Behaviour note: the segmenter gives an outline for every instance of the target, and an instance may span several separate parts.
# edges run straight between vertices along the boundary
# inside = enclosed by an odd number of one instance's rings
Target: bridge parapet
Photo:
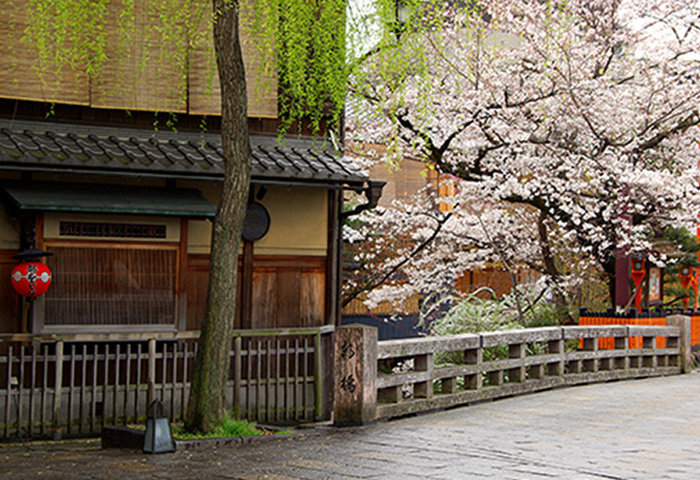
[[[384,418],[390,418],[560,387],[607,381],[679,374],[690,371],[690,318],[682,316],[669,317],[669,326],[616,325],[553,327],[377,342],[369,327],[356,325],[342,327],[336,330],[336,387],[334,416],[336,424],[361,424]],[[613,349],[599,349],[600,338],[612,339]]]

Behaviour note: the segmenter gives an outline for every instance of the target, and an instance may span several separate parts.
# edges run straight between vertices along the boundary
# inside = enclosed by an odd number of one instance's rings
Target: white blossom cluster
[[[375,275],[404,261],[401,273],[370,294],[371,301],[395,299],[416,291],[433,291],[453,282],[464,270],[493,263],[531,267],[548,274],[558,273],[560,282],[576,282],[567,276],[595,264],[612,278],[616,251],[645,253],[661,264],[666,259],[654,253],[653,234],[670,225],[694,229],[700,209],[698,179],[700,104],[700,0],[569,0],[565,2],[520,0],[478,0],[463,7],[445,6],[445,2],[421,2],[403,36],[393,42],[386,40],[361,62],[353,77],[353,99],[349,101],[347,135],[352,141],[387,145],[384,161],[395,163],[408,156],[426,161],[456,185],[449,218],[440,224],[439,200],[428,195],[367,215],[364,236],[380,232],[374,246],[356,260]],[[556,273],[545,267],[540,225],[546,226],[546,246],[576,260],[577,265],[559,265]],[[406,262],[415,246],[431,236],[440,227],[432,243]],[[357,288],[363,279],[353,279],[347,289]],[[446,20],[424,22],[425,15]],[[404,246],[392,245],[401,234]]]

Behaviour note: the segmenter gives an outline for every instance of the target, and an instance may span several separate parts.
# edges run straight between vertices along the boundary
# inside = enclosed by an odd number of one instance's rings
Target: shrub
[[[254,436],[263,435],[265,432],[257,428],[254,424],[244,420],[236,420],[228,413],[220,424],[209,434],[205,435],[185,433],[184,429],[182,424],[172,424],[172,435],[184,439],[205,438],[249,436]]]
[[[533,328],[546,326],[561,325],[560,316],[555,305],[547,299],[546,291],[542,291],[542,287],[537,285],[527,285],[514,288],[512,292],[499,300],[493,290],[483,287],[463,297],[449,296],[433,302],[427,301],[421,313],[421,324],[427,326],[431,335],[451,335],[499,331],[523,328]],[[436,365],[461,364],[465,362],[460,351],[436,355]],[[508,357],[508,346],[499,346],[483,350],[484,361],[503,359]],[[528,350],[539,350],[539,345],[528,345]]]

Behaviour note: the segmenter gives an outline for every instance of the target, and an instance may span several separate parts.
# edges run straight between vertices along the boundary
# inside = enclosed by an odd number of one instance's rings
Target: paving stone
[[[433,479],[606,480],[687,480],[696,477],[700,464],[700,373],[688,375],[595,385],[556,390],[368,426],[344,429],[326,428],[292,441],[252,444],[159,455],[145,455],[138,451],[120,450],[108,451],[99,449],[99,441],[89,440],[0,445],[0,471],[3,479],[81,479],[127,480],[144,478],[262,480],[394,480]]]

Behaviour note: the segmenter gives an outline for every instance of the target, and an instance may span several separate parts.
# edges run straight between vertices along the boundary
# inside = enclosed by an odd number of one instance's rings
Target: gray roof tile
[[[179,178],[222,178],[223,165],[220,135],[216,134],[146,130],[39,122],[0,120],[0,169],[86,172],[110,174],[127,173]],[[252,175],[255,180],[297,181],[332,184],[346,183],[357,184],[368,180],[368,176],[338,151],[318,140],[292,138],[280,142],[274,137],[251,136]]]

